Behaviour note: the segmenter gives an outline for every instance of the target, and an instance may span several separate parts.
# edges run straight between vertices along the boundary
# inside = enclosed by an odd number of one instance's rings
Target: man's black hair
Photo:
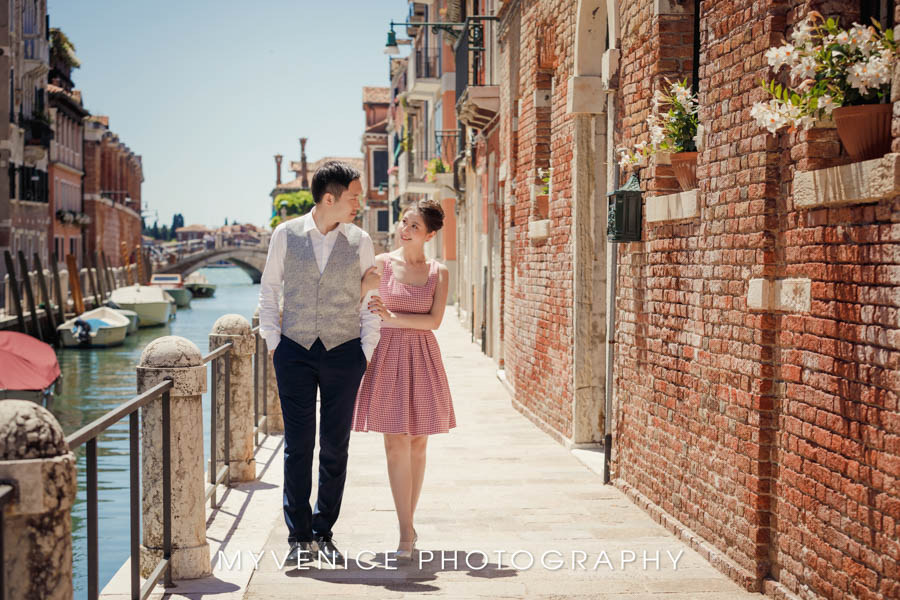
[[[315,203],[319,204],[325,193],[330,193],[338,200],[354,179],[361,179],[361,173],[349,164],[339,161],[328,161],[315,171],[311,184],[311,191]]]

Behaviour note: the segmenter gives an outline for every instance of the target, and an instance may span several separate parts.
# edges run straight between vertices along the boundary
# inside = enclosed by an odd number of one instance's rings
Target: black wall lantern
[[[639,186],[640,182],[638,175],[633,174],[622,187],[608,195],[608,225],[607,234],[609,242],[624,242],[641,241],[642,233],[642,194]]]

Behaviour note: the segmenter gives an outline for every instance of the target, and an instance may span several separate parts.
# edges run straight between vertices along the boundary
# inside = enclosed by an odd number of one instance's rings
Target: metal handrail
[[[13,499],[16,494],[16,490],[14,486],[8,483],[4,483],[0,485],[0,556],[5,556],[5,550],[3,545],[4,535],[4,522],[5,508]],[[5,600],[5,568],[0,568],[0,600]]]
[[[230,444],[231,440],[230,431],[230,402],[226,401],[231,397],[230,373],[231,369],[231,355],[230,350],[234,347],[234,342],[228,342],[220,347],[204,356],[202,360],[204,364],[211,361],[210,418],[210,452],[208,476],[209,480],[205,492],[205,499],[209,500],[211,509],[217,509],[216,491],[219,484],[223,482],[229,485]],[[224,423],[223,428],[224,436],[223,463],[222,467],[217,469],[219,461],[217,457],[217,404],[219,365],[219,360],[224,360],[224,392],[226,400],[224,404]]]
[[[126,416],[129,417],[130,518],[131,582],[131,598],[143,600],[147,598],[161,576],[166,587],[172,587],[171,566],[171,480],[170,391],[173,386],[172,379],[167,379],[112,410],[65,438],[71,451],[86,443],[87,481],[87,493],[88,597],[93,600],[99,597],[98,526],[98,493],[97,438],[105,430]],[[140,501],[139,478],[140,468],[138,446],[138,410],[161,396],[162,401],[163,521],[163,555],[144,585],[140,587],[140,554],[139,541]]]
[[[171,555],[172,551],[171,514],[171,435],[170,392],[174,385],[172,379],[167,379],[109,411],[66,437],[70,450],[86,445],[87,481],[87,526],[88,598],[93,600],[99,597],[98,525],[98,492],[97,441],[102,433],[125,417],[129,418],[130,517],[131,599],[145,600],[152,592],[158,581],[163,577],[165,587],[172,587]],[[140,528],[141,492],[139,486],[140,466],[138,410],[158,398],[162,399],[163,558],[159,560],[142,587],[140,578]],[[210,470],[206,493],[212,509],[217,509],[216,490],[220,483],[230,484],[229,471],[231,437],[230,432],[231,402],[225,402],[224,425],[224,459],[218,459],[216,453],[217,385],[221,367],[224,371],[224,392],[227,399],[231,397],[231,365],[234,342],[228,342],[201,357],[201,365],[211,363],[210,446]],[[265,341],[260,334],[260,327],[256,326],[251,331],[255,338],[254,367],[254,442],[256,447],[260,447],[259,432],[268,437],[267,409],[268,371],[265,367],[261,377],[259,370],[262,361],[266,361],[267,351]],[[15,487],[0,480],[0,554],[2,554],[3,508],[15,496]],[[259,414],[260,376],[262,380],[263,409],[261,419]],[[5,581],[0,568],[0,600],[5,592]]]

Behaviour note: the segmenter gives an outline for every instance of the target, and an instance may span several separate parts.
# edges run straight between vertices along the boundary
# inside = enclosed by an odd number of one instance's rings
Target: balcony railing
[[[428,54],[427,51],[416,51],[416,78],[439,78],[439,71],[438,56]]]
[[[51,125],[47,122],[43,120],[35,118],[32,118],[23,120],[23,126],[25,130],[25,141],[26,145],[37,145],[49,148],[51,139],[52,141],[54,134]]]
[[[439,56],[429,55],[428,50],[419,50],[410,56],[409,70],[409,100],[426,100],[433,99],[441,90]]]
[[[455,129],[451,130],[435,130],[435,155],[441,158],[446,162],[452,164],[461,150],[459,143],[460,138],[458,130]]]
[[[464,30],[455,45],[456,73],[456,108],[459,121],[465,125],[481,130],[494,120],[499,110],[499,87],[494,78],[494,58],[491,46],[494,36],[494,23],[497,17],[479,16],[466,18]]]
[[[455,46],[456,90],[456,98],[460,100],[468,87],[473,86],[489,86],[497,84],[493,78],[493,58],[492,53],[488,51],[487,45],[493,37],[493,28],[496,17],[481,16],[466,18],[464,29]]]

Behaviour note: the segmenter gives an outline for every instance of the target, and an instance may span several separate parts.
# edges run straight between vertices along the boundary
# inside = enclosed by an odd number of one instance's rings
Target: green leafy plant
[[[51,39],[50,50],[54,58],[57,58],[72,69],[78,68],[82,65],[75,54],[75,46],[63,32],[58,28],[50,28]]]
[[[543,183],[541,190],[541,195],[549,195],[550,191],[550,186],[552,175],[553,168],[551,167],[546,169],[538,168],[538,175]]]
[[[449,173],[451,168],[449,164],[439,157],[424,162],[425,172],[425,181],[432,182],[436,180],[436,175],[440,173]]]
[[[890,96],[892,71],[896,57],[897,46],[892,29],[882,30],[881,24],[873,19],[873,27],[854,23],[849,30],[841,29],[834,18],[825,19],[819,12],[812,11],[807,18],[797,24],[791,36],[792,42],[771,48],[766,52],[767,62],[777,75],[785,66],[790,68],[790,85],[783,85],[773,80],[760,82],[772,99],[755,103],[750,114],[760,126],[773,134],[784,127],[808,129],[817,119],[829,116],[835,108],[878,103]]]
[[[649,156],[659,151],[672,153],[696,151],[696,141],[698,122],[698,102],[696,96],[689,88],[686,80],[673,83],[666,78],[666,91],[657,90],[653,99],[652,109],[646,120],[650,133],[650,143],[640,142],[634,145],[634,149],[619,148],[620,159],[619,163],[621,167],[644,166]]]
[[[278,194],[273,201],[273,207],[275,214],[270,221],[270,227],[274,229],[279,224],[283,221],[289,220],[298,216],[302,216],[310,211],[314,205],[313,197],[310,191],[306,190],[299,190],[291,193]]]

